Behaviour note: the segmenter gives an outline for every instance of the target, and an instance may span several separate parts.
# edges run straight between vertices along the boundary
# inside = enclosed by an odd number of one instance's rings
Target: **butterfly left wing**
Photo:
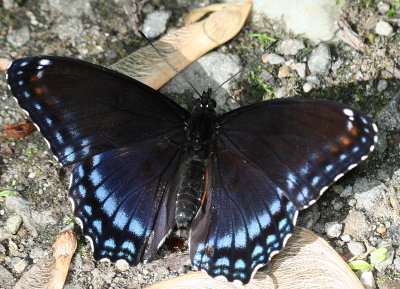
[[[192,225],[190,248],[190,252],[193,265],[208,272],[212,276],[224,276],[230,281],[237,280],[246,284],[257,269],[267,263],[272,256],[283,248],[295,225],[298,210],[306,208],[317,200],[329,185],[362,160],[372,151],[377,140],[375,124],[365,116],[341,104],[326,101],[298,98],[273,100],[244,107],[220,116],[217,127],[216,147],[207,171],[205,200]]]
[[[78,222],[82,227],[84,235],[88,237],[94,251],[94,256],[97,260],[106,259],[114,262],[121,259],[133,265],[152,258],[168,233],[175,226],[176,176],[182,155],[180,147],[166,140],[155,144],[147,141],[137,144],[133,147],[128,147],[107,151],[94,156],[77,164],[72,171],[69,193],[74,205],[74,213]]]

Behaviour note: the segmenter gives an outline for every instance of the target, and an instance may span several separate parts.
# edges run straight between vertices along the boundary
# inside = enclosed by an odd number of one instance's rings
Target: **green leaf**
[[[370,261],[373,266],[374,266],[383,261],[386,259],[386,256],[388,252],[387,248],[382,247],[372,252],[371,251],[370,257]]]
[[[367,262],[363,260],[356,260],[349,263],[348,262],[349,267],[353,270],[364,270],[373,269],[374,267],[370,264]]]
[[[0,197],[5,197],[17,195],[17,192],[15,191],[5,190],[0,192]]]

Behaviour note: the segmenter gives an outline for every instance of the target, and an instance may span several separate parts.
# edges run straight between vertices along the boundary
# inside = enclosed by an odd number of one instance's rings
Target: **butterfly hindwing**
[[[206,200],[203,207],[196,217],[191,227],[190,253],[193,265],[200,269],[207,271],[212,277],[223,276],[230,281],[238,280],[243,283],[248,282],[256,268],[263,264],[267,263],[274,254],[281,250],[292,231],[297,217],[297,207],[284,196],[276,191],[271,183],[260,170],[229,152],[222,151],[215,154],[208,173]]]
[[[131,145],[140,141],[165,137],[166,133],[177,131],[183,132],[184,123],[189,116],[188,112],[162,94],[139,82],[122,74],[97,65],[70,58],[47,56],[18,59],[12,63],[7,72],[9,86],[18,103],[28,114],[41,131],[59,162],[64,165],[74,163],[105,151]]]
[[[121,259],[125,260],[130,264],[137,264],[153,257],[164,238],[175,225],[175,204],[176,196],[174,179],[181,159],[181,153],[179,147],[171,142],[166,141],[155,145],[144,143],[129,147],[107,151],[94,156],[76,165],[73,170],[69,194],[74,203],[74,214],[83,225],[83,233],[89,237],[94,248],[94,257],[99,260],[104,258],[114,261]]]

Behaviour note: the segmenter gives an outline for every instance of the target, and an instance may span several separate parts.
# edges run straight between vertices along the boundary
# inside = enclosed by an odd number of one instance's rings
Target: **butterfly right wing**
[[[107,151],[94,156],[76,165],[73,170],[69,194],[74,204],[74,213],[78,221],[83,228],[83,233],[88,237],[94,251],[94,256],[96,260],[107,259],[114,262],[121,259],[133,265],[152,258],[168,233],[175,225],[176,180],[175,176],[182,158],[182,152],[178,146],[168,141],[165,141],[157,144],[146,142],[129,147]]]
[[[7,79],[12,93],[21,107],[26,111],[48,142],[51,149],[61,164],[65,165],[78,162],[105,151],[132,145],[143,140],[168,138],[178,130],[184,138],[184,125],[190,114],[184,109],[157,91],[137,81],[122,74],[103,67],[79,60],[70,58],[50,56],[38,56],[38,57],[18,59],[11,64],[7,71]]]

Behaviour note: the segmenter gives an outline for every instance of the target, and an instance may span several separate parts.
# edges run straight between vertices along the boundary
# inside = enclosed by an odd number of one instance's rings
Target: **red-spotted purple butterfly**
[[[7,71],[9,86],[18,103],[27,113],[46,139],[57,160],[63,165],[75,164],[72,171],[69,193],[74,207],[74,213],[93,249],[95,259],[124,260],[133,265],[152,258],[171,230],[177,225],[181,227],[190,226],[190,256],[193,266],[206,272],[213,277],[222,276],[231,281],[249,282],[254,273],[284,247],[296,223],[298,212],[314,203],[330,185],[372,152],[377,139],[377,127],[368,117],[344,105],[328,101],[300,98],[275,99],[243,107],[221,115],[216,115],[214,101],[209,90],[196,99],[191,113],[157,91],[120,73],[82,61],[69,58],[43,56],[15,60]]]

